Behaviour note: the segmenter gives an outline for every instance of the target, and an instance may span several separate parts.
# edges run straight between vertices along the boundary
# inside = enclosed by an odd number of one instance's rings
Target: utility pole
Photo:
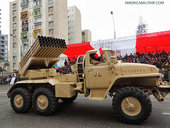
[[[116,38],[116,34],[115,27],[115,23],[113,13],[113,11],[111,11],[111,13],[113,21],[114,33],[114,40]]]

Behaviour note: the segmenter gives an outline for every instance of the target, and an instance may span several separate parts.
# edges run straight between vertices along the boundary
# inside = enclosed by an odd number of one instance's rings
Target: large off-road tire
[[[58,104],[58,100],[55,96],[54,94],[50,89],[46,88],[40,88],[36,90],[33,95],[33,106],[37,113],[42,115],[46,115],[46,116],[54,114],[56,110]]]
[[[112,104],[114,113],[119,120],[125,123],[134,124],[139,124],[145,121],[150,116],[152,109],[152,105],[150,100],[148,96],[142,90],[132,87],[125,87],[116,92],[116,93],[113,99],[113,103]]]
[[[68,104],[74,102],[72,101],[76,100],[78,94],[74,95],[73,97],[69,98],[61,98],[63,102]]]
[[[13,90],[11,94],[11,98],[10,99],[11,105],[14,111],[18,113],[25,113],[29,111],[32,106],[32,98],[31,94],[27,89],[23,88],[17,88]]]

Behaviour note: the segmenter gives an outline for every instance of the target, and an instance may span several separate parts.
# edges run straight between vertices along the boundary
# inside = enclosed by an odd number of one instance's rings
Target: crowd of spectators
[[[14,72],[14,73],[9,74],[5,76],[1,76],[0,79],[0,84],[4,84],[2,85],[6,84],[10,84],[12,78],[15,77],[15,81],[13,82],[16,82],[20,80],[20,74],[18,72]]]
[[[71,59],[66,60],[65,58],[64,66],[62,67],[58,67],[56,70],[56,72],[59,72],[61,74],[67,74],[71,72],[71,66],[77,62],[75,61],[77,61],[75,57],[74,56],[72,61],[69,60]]]
[[[136,63],[144,63],[154,65],[158,68],[159,68],[159,71],[164,75],[164,79],[168,81],[168,74],[170,71],[170,52],[168,53],[163,50],[162,52],[160,51],[152,52],[146,53],[148,52],[144,53],[141,53],[143,54],[136,52],[138,53],[127,55],[126,54],[123,58],[122,56],[116,57],[119,59],[117,60],[122,60],[123,62]]]

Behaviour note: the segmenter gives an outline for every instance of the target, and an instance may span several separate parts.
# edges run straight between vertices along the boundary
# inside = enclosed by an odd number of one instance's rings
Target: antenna
[[[139,18],[138,27],[137,25],[136,35],[145,34],[147,33],[148,29],[147,30],[147,25],[148,24],[144,23],[143,17],[141,15]]]

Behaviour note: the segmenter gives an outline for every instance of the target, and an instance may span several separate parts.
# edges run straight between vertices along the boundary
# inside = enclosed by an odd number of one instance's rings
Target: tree
[[[5,62],[4,65],[4,67],[8,67],[9,66],[9,62]]]

